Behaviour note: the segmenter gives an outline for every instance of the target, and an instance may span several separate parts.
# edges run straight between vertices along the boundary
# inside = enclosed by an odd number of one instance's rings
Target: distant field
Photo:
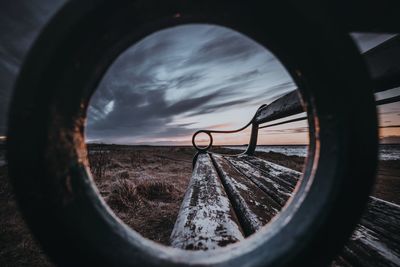
[[[91,145],[89,149],[89,159],[94,180],[102,196],[115,213],[119,217],[128,225],[145,237],[165,245],[169,245],[169,238],[191,175],[192,167],[192,160],[195,150],[191,147],[109,146]],[[1,218],[0,226],[0,266],[53,266],[35,243],[23,221],[17,209],[8,179],[7,166],[0,166],[0,210]],[[373,195],[386,200],[400,204],[400,160],[395,160],[380,162],[377,182]],[[287,156],[274,152],[257,152],[257,156],[296,170],[301,171],[303,166],[304,157],[294,156]],[[226,153],[235,153],[233,149],[216,148],[215,151]],[[0,160],[4,158],[4,150],[0,150]]]

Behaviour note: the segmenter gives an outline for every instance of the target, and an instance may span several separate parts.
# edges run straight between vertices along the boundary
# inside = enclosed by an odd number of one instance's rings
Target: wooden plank
[[[400,206],[396,204],[374,197],[370,197],[367,207],[366,211],[365,211],[361,220],[361,224],[367,227],[372,229],[376,232],[398,243],[400,248]]]
[[[300,113],[304,111],[300,98],[298,90],[295,90],[283,96],[269,104],[259,109],[255,117],[255,122],[259,124],[264,123],[282,118]]]
[[[239,158],[243,159],[256,168],[263,172],[267,176],[271,179],[275,181],[283,186],[288,186],[292,191],[301,177],[302,173],[280,165],[270,162],[254,156],[240,155]]]
[[[248,161],[241,157],[234,157],[226,157],[227,160],[238,170],[244,175],[252,181],[261,189],[265,192],[281,206],[283,206],[292,194],[292,189],[285,183],[278,183],[276,177],[274,177],[265,172],[253,167]]]
[[[343,250],[342,257],[344,258],[354,266],[377,267],[394,266],[400,266],[400,254],[394,249],[395,245],[389,240],[372,230],[362,225],[359,225],[353,234],[350,240]]]
[[[337,259],[332,266],[363,266],[367,267],[378,266],[400,266],[400,240],[399,236],[400,232],[400,206],[374,197],[370,197],[367,207],[359,224],[344,249],[342,254],[338,257],[342,259]],[[343,260],[347,264],[343,264]]]
[[[205,250],[214,249],[244,239],[242,230],[222,184],[216,172],[210,157],[208,154],[201,154],[198,158],[187,190],[179,212],[178,217],[171,235],[171,246],[188,250]]]
[[[217,170],[225,187],[227,193],[230,199],[246,235],[252,234],[258,230],[267,223],[278,213],[281,208],[281,206],[277,203],[255,184],[241,173],[227,160],[222,155],[213,154],[212,156]]]

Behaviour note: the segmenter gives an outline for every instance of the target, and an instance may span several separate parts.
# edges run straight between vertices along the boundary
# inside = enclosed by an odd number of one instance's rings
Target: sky
[[[190,145],[192,133],[200,129],[232,129],[240,127],[248,122],[261,104],[269,103],[280,96],[295,89],[295,85],[279,61],[265,48],[243,35],[223,27],[212,25],[186,25],[171,28],[152,34],[129,48],[120,55],[106,73],[91,100],[88,112],[86,135],[88,142],[129,144],[178,145]],[[12,2],[0,0],[0,81],[0,140],[6,133],[6,124],[7,112],[13,85],[20,66],[26,53],[42,27],[62,4],[62,0],[39,0],[33,3],[27,0]],[[307,144],[308,129],[305,121],[260,130],[259,144]],[[352,36],[362,52],[371,48],[392,36],[385,34],[374,34],[356,33]],[[382,125],[400,124],[400,103],[396,103],[379,107]],[[248,130],[239,134],[214,135],[215,144],[244,144],[248,142]],[[381,142],[400,142],[400,128],[385,128],[380,131]],[[375,95],[378,99],[400,94],[400,88]],[[199,141],[206,141],[201,136]]]

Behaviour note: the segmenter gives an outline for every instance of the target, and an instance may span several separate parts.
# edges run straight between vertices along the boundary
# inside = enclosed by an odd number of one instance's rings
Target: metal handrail
[[[267,106],[266,104],[260,106],[255,114],[251,120],[247,124],[242,127],[238,129],[232,130],[200,130],[195,132],[192,137],[192,142],[193,146],[197,149],[198,153],[205,153],[212,147],[213,141],[212,133],[223,133],[223,134],[240,132],[248,127],[248,126],[253,125],[252,131],[249,144],[245,152],[238,154],[245,154],[252,155],[255,150],[257,140],[258,130],[261,129],[281,125],[294,122],[306,120],[309,117],[305,116],[301,117],[271,124],[259,127],[259,123],[256,123],[256,119],[261,109]],[[197,146],[195,140],[196,136],[201,133],[205,133],[210,137],[210,141],[209,145],[205,147],[201,147]],[[398,102],[400,101],[400,95],[398,96],[391,97],[384,99],[378,100],[375,102],[376,106]],[[399,125],[392,125],[387,127],[399,127]],[[380,128],[386,128],[381,125]]]
[[[245,129],[252,124],[254,124],[255,118],[257,117],[259,110],[266,106],[266,104],[264,104],[259,107],[257,111],[253,117],[247,124],[240,128],[233,130],[209,130],[203,129],[195,132],[192,137],[192,143],[199,153],[202,153],[207,151],[212,146],[213,142],[212,132],[213,133],[224,133],[222,134],[234,133],[239,132]],[[203,148],[196,145],[196,141],[195,140],[196,136],[201,133],[206,133],[210,138],[210,142],[208,146]]]

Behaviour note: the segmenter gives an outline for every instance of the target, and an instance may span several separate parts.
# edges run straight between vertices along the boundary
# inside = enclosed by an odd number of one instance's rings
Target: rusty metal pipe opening
[[[321,266],[329,263],[347,240],[362,213],[373,183],[377,159],[377,120],[371,80],[361,57],[347,33],[331,24],[331,20],[310,20],[308,12],[300,12],[297,7],[280,3],[268,3],[268,10],[262,1],[254,1],[245,5],[230,1],[120,1],[102,1],[70,1],[53,19],[41,34],[27,57],[16,84],[9,120],[7,152],[10,174],[21,211],[33,233],[51,259],[60,266],[301,266]],[[288,95],[282,103],[271,103],[270,108],[262,107],[256,117],[264,123],[265,114],[274,118],[269,112],[300,95],[301,102],[284,110],[289,114],[305,108],[309,127],[309,147],[301,184],[294,189],[296,193],[278,216],[256,234],[240,242],[216,250],[189,251],[163,246],[144,238],[124,224],[108,207],[95,187],[89,167],[85,136],[85,120],[90,99],[102,77],[110,65],[122,51],[152,33],[167,28],[192,23],[214,24],[230,28],[244,34],[272,51],[285,66],[298,87],[300,94]],[[198,147],[193,136],[193,144],[197,149],[206,151],[213,143],[211,132],[203,131],[211,140],[206,148]],[[223,160],[217,157],[210,160],[214,166],[222,164]],[[289,17],[295,24],[277,23]],[[207,160],[205,152],[198,159]]]

